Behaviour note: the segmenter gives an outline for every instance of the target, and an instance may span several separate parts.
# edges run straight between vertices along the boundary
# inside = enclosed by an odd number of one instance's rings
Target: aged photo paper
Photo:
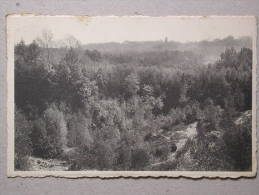
[[[8,130],[8,177],[44,177],[49,176],[74,178],[85,177],[115,178],[120,177],[188,177],[195,178],[206,177],[235,178],[256,176],[257,163],[256,156],[256,18],[252,16],[167,16],[161,17],[139,16],[57,16],[26,14],[13,14],[6,16],[7,28],[7,71],[8,97],[7,108]]]

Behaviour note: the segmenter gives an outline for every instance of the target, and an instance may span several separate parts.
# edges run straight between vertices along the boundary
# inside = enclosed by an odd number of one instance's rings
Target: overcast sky
[[[126,16],[122,17],[92,17],[56,16],[36,16],[28,15],[24,16],[13,16],[8,18],[8,27],[16,43],[22,39],[27,43],[29,43],[37,37],[41,36],[43,30],[50,30],[53,34],[55,41],[65,39],[68,35],[72,35],[83,44],[91,43],[112,42],[135,41],[145,41],[164,40],[166,36],[170,42],[170,40],[182,42],[219,39],[229,36],[239,37],[244,36],[252,36],[255,31],[255,19],[252,17],[186,17],[182,18],[178,17],[145,17],[141,16],[129,17]]]

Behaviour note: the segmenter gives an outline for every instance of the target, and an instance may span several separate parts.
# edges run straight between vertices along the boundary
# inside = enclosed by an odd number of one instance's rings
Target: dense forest
[[[155,49],[134,49],[137,44],[133,44],[133,49],[118,53],[118,45],[116,50],[104,50],[96,48],[92,45],[84,46],[74,40],[65,46],[52,47],[49,40],[46,36],[27,45],[22,41],[16,44],[14,49],[15,55],[15,169],[20,170],[34,170],[37,163],[62,162],[63,170],[150,170],[229,171],[246,171],[251,170],[252,140],[251,136],[252,84],[252,51],[247,44],[224,48],[214,61],[201,60],[206,54],[206,49],[200,49],[201,53],[196,53],[187,49],[172,48],[176,45],[166,41],[158,43],[166,46]],[[211,49],[212,42],[200,42],[199,49],[204,45]],[[150,48],[150,43],[139,43],[144,48]],[[123,43],[120,47],[125,47],[130,43]],[[214,50],[207,50],[211,54]],[[99,44],[102,49],[105,45]]]

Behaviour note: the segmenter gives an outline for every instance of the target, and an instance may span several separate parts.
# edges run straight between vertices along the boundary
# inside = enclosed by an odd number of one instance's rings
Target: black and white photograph
[[[195,177],[251,177],[256,175],[255,75],[255,66],[256,18],[251,16],[167,16],[161,17],[139,16],[56,16],[26,14],[20,15],[7,15],[8,98],[8,176],[21,176],[102,177],[176,177],[180,176]]]

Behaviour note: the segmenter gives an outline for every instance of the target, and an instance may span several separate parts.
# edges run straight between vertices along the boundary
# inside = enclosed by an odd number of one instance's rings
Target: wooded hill
[[[15,46],[15,168],[19,170],[31,170],[35,165],[36,159],[44,159],[42,163],[47,164],[51,161],[60,165],[65,163],[69,170],[152,170],[209,170],[246,171],[251,170],[252,141],[251,134],[251,115],[247,114],[248,118],[243,125],[236,125],[236,120],[252,109],[252,59],[251,40],[246,38],[236,39],[230,37],[223,40],[217,40],[210,42],[189,43],[183,44],[172,42],[161,42],[110,44],[98,44],[85,46],[54,48],[39,45],[36,41],[27,45],[22,41]],[[211,53],[218,58],[215,62],[206,65],[201,62],[201,54],[206,57]],[[169,160],[169,165],[156,167],[152,165]],[[192,163],[188,164],[185,158],[188,151]],[[170,160],[172,156],[176,159],[172,164]],[[189,141],[190,134],[193,139]],[[30,159],[34,159],[32,165]]]

